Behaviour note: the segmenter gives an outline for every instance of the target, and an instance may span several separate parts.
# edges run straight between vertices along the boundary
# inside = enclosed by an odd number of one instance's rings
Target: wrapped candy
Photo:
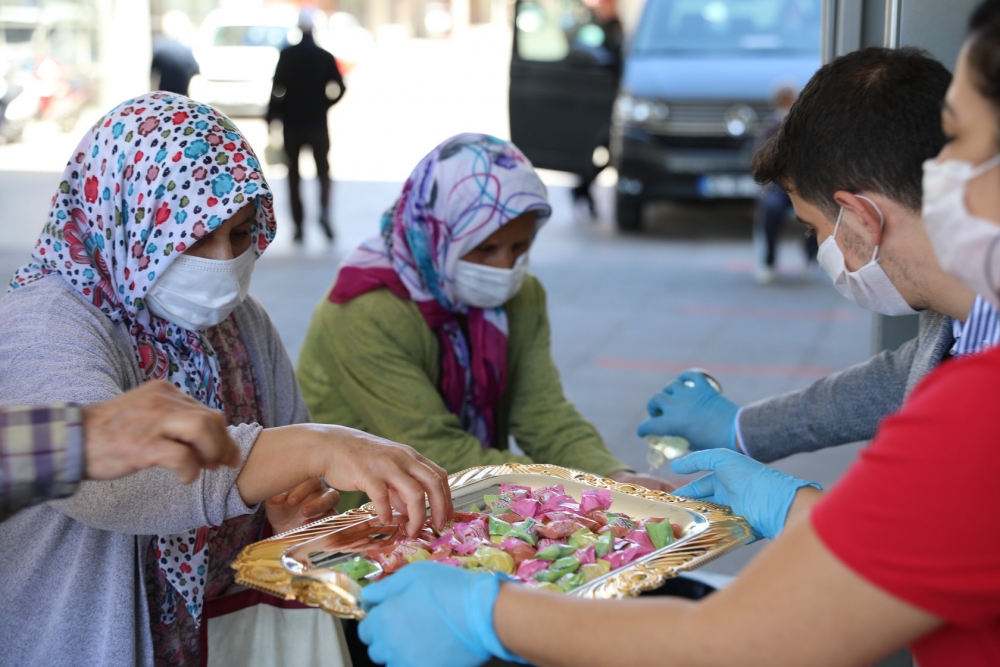
[[[613,532],[606,532],[599,537],[595,546],[596,555],[600,558],[602,558],[612,551],[614,546],[615,537]]]
[[[580,569],[580,571],[584,576],[586,583],[592,581],[610,572],[611,570],[611,564],[607,561],[599,558],[595,563],[587,564],[583,564]]]
[[[562,588],[555,584],[547,582],[534,582],[533,587],[541,590],[545,590],[556,593],[563,594],[564,592]]]
[[[594,564],[596,561],[596,551],[594,546],[589,546],[575,552],[573,555],[580,561],[581,565]]]
[[[513,524],[509,536],[518,538],[533,546],[538,542],[538,535],[536,531],[537,522],[532,519],[525,519],[524,521]]]
[[[357,556],[350,560],[333,566],[332,569],[341,572],[345,574],[355,581],[359,581],[370,575],[382,571],[379,567],[367,559]]]
[[[538,572],[532,576],[537,581],[553,583],[559,580],[562,576],[575,572],[580,566],[579,560],[572,556],[567,557],[556,560],[546,569]]]
[[[559,579],[556,583],[563,591],[567,593],[580,586],[586,583],[585,573],[580,572],[577,572],[565,575]]]
[[[508,537],[503,539],[501,546],[508,553],[512,556],[516,564],[520,565],[521,562],[529,559],[533,559],[536,553],[535,548],[519,539]]]
[[[538,525],[536,528],[538,535],[551,539],[556,539],[567,538],[574,533],[584,527],[577,521],[570,519],[563,519],[565,520],[552,521],[548,523]]]
[[[535,560],[554,561],[567,556],[571,556],[576,551],[575,547],[568,545],[560,545],[554,544],[541,549],[534,556]]]
[[[545,561],[535,560],[524,560],[517,568],[516,573],[516,577],[523,580],[532,579],[536,573],[546,569],[549,567],[549,563]]]
[[[489,518],[488,531],[491,536],[506,536],[510,534],[512,527],[510,524],[491,515]]]
[[[581,492],[581,500],[580,505],[582,512],[587,513],[599,509],[609,509],[612,503],[610,490],[604,489],[586,489]]]
[[[589,546],[596,545],[599,539],[597,535],[587,528],[585,528],[575,532],[568,538],[567,543],[577,548],[583,548]]]
[[[507,511],[510,505],[510,500],[508,495],[505,494],[501,495],[484,495],[484,501],[490,510],[497,513],[501,513]]]
[[[629,542],[650,548],[651,550],[655,548],[654,544],[651,539],[646,529],[642,528],[643,529],[637,529],[628,534],[624,539]]]
[[[567,556],[558,559],[551,564],[550,569],[559,570],[566,572],[575,572],[581,565],[580,561],[574,556]]]
[[[540,507],[539,501],[531,498],[526,498],[520,500],[514,501],[510,503],[509,507],[512,512],[525,519],[534,518],[538,512]]]
[[[654,547],[659,549],[672,543],[676,540],[674,538],[673,525],[668,521],[665,520],[661,522],[645,522],[645,530]]]
[[[677,539],[682,530],[663,518],[647,518],[640,523],[623,514],[610,511],[612,501],[611,492],[605,489],[583,489],[578,501],[566,493],[563,485],[558,484],[533,491],[524,485],[501,485],[499,493],[485,496],[486,512],[456,512],[454,520],[439,532],[428,524],[416,537],[408,537],[395,526],[377,526],[379,540],[359,540],[354,548],[362,555],[333,567],[363,584],[378,580],[411,562],[430,560],[475,571],[501,572],[540,589],[562,592],[571,591],[616,569],[628,565]]]
[[[507,553],[501,549],[484,544],[481,544],[471,556],[457,559],[465,566],[474,568],[479,567],[492,572],[501,572],[509,575],[513,575],[515,571],[514,559]]]

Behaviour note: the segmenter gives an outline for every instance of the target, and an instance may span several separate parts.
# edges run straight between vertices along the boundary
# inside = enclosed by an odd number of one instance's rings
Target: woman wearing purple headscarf
[[[667,490],[660,479],[636,475],[610,453],[597,432],[564,397],[558,372],[550,354],[550,333],[543,287],[528,270],[528,254],[535,235],[551,215],[546,189],[525,156],[510,143],[482,134],[462,134],[445,141],[419,163],[405,184],[398,200],[383,216],[381,234],[362,244],[347,258],[327,299],[317,307],[296,369],[305,399],[317,420],[348,425],[407,443],[451,472],[471,467],[512,461],[551,463]],[[360,504],[361,494],[343,494],[342,507]],[[510,435],[527,455],[516,455],[507,449]]]
[[[275,236],[270,192],[251,147],[230,120],[215,110],[178,95],[155,93],[124,102],[93,126],[69,160],[31,261],[16,273],[0,306],[0,403],[102,402],[153,378],[168,381],[195,400],[223,412],[242,457],[237,467],[206,471],[190,486],[181,485],[168,470],[147,470],[114,482],[84,482],[72,498],[35,506],[0,524],[0,662],[23,665],[199,665],[211,605],[233,585],[232,558],[266,531],[265,519],[279,532],[330,513],[337,498],[317,477],[336,488],[371,493],[386,521],[393,506],[410,516],[411,533],[424,523],[426,491],[440,525],[451,513],[444,471],[409,448],[345,428],[311,424],[282,343],[262,306],[247,294],[255,262]]]

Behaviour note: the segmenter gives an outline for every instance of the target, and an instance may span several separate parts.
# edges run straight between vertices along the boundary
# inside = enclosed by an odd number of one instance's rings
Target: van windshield
[[[700,54],[725,52],[785,55],[796,53],[819,55],[821,34],[821,0],[649,0],[636,34],[633,53],[678,52]]]
[[[281,48],[285,43],[289,29],[285,27],[262,25],[226,25],[216,29],[212,42],[213,46],[258,46]]]

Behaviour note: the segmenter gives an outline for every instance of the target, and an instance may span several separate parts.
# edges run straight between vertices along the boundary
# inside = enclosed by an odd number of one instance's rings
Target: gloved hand
[[[499,591],[501,576],[472,572],[432,562],[419,562],[407,566],[380,582],[364,587],[361,598],[367,609],[367,617],[359,624],[359,638],[368,645],[371,661],[391,667],[428,667],[445,664],[451,667],[470,667],[484,663],[494,656],[508,661],[525,662],[503,648],[493,628],[493,610]]]
[[[706,500],[731,507],[735,513],[747,519],[755,533],[774,540],[782,531],[789,511],[798,489],[807,486],[823,490],[820,485],[795,478],[738,453],[717,449],[690,454],[675,460],[671,463],[671,468],[675,473],[684,474],[706,471],[712,472],[676,490],[672,494],[702,500]]]
[[[686,438],[694,451],[717,448],[726,448],[737,451],[736,438],[736,417],[740,407],[718,393],[708,382],[703,374],[690,370],[681,374],[661,392],[656,394],[650,400],[646,408],[651,418],[641,423],[636,431],[641,438],[651,434],[667,436],[672,435]]]

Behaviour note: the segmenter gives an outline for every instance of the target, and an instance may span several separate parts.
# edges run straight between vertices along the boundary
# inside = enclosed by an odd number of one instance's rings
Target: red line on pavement
[[[858,320],[858,314],[847,310],[810,310],[779,308],[733,307],[696,304],[688,304],[680,306],[679,311],[681,315],[741,319],[792,320],[834,322],[849,322]]]
[[[610,357],[597,358],[596,365],[601,368],[609,370],[632,371],[665,374],[680,373],[690,368],[699,366],[708,367],[712,374],[738,376],[761,377],[822,378],[838,370],[832,367],[816,366],[751,365],[747,364],[724,364],[687,361],[682,362],[659,360],[630,359]]]

